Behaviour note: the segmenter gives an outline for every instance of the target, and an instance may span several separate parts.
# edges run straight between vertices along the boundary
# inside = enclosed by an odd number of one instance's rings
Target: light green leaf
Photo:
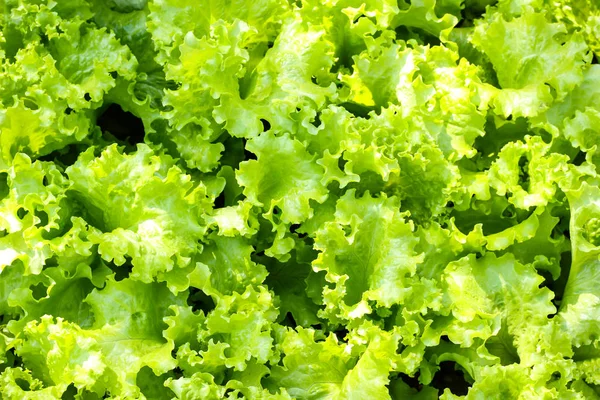
[[[284,223],[296,223],[301,222],[312,216],[313,212],[308,201],[313,200],[321,203],[327,199],[327,192],[321,181],[323,174],[323,169],[318,166],[302,144],[286,135],[277,137],[267,132],[250,141],[247,148],[257,155],[257,160],[246,161],[241,164],[236,176],[240,185],[244,187],[244,193],[253,204],[261,207],[270,214],[275,213],[275,207],[281,210],[280,220]]]

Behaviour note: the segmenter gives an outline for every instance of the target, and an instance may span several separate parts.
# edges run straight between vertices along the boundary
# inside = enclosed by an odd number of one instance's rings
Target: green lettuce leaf
[[[87,210],[88,221],[100,230],[91,236],[90,240],[99,245],[98,251],[105,260],[122,266],[129,257],[133,266],[131,278],[148,283],[155,277],[166,274],[176,266],[180,268],[188,266],[198,247],[198,240],[203,236],[205,229],[200,218],[202,211],[210,208],[210,201],[207,195],[207,187],[201,182],[195,182],[175,165],[171,157],[155,155],[148,146],[140,145],[134,154],[121,154],[116,145],[106,148],[97,159],[92,148],[82,154],[76,163],[67,169],[68,176],[76,183],[69,189],[76,200],[90,205]],[[174,193],[178,193],[176,198],[171,197]]]

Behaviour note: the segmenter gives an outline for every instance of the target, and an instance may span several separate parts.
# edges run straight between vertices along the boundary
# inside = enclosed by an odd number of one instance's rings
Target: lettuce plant
[[[592,0],[4,0],[0,4],[0,397],[4,399],[438,399],[599,399],[600,395],[600,70],[600,5]]]

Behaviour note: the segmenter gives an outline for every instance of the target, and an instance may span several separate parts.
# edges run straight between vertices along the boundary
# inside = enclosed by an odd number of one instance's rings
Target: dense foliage
[[[592,0],[0,0],[0,397],[4,399],[391,399],[600,399],[600,102],[600,3]]]

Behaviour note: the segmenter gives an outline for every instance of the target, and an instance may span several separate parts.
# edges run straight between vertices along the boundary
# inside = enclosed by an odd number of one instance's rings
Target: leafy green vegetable
[[[394,399],[599,399],[600,393],[600,7],[595,0],[232,0],[3,0],[0,4],[0,395],[4,399]]]

